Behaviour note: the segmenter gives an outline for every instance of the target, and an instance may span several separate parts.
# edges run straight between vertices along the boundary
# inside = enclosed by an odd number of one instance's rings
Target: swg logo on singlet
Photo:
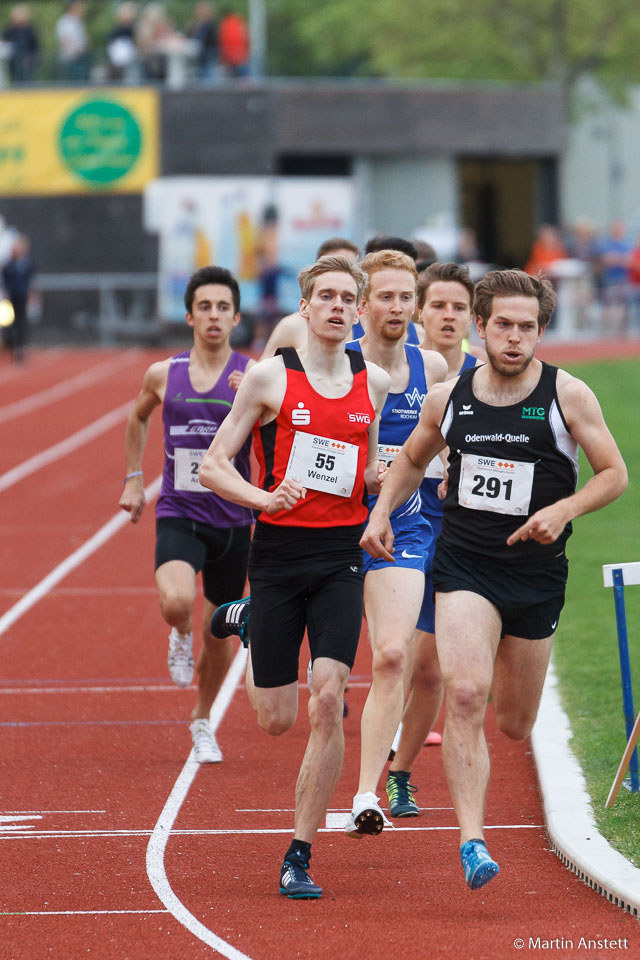
[[[545,420],[545,408],[541,407],[527,407],[523,406],[521,419],[526,419]]]
[[[405,393],[404,395],[410,407],[416,406],[421,407],[424,402],[426,394],[418,391],[417,387],[415,387],[411,393]]]
[[[359,422],[367,424],[371,424],[371,418],[369,414],[363,413],[349,413],[348,418],[349,422]]]
[[[311,417],[309,410],[305,408],[303,402],[298,402],[297,409],[293,409],[291,416],[292,424],[298,426],[309,425]]]

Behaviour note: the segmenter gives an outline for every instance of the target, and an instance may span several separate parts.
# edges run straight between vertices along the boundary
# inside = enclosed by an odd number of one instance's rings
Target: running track
[[[136,528],[116,511],[124,466],[123,437],[126,402],[134,398],[147,364],[163,355],[154,351],[34,351],[25,367],[11,366],[0,356],[0,532],[2,540],[0,591],[0,724],[3,744],[0,759],[0,957],[15,960],[98,958],[106,960],[183,960],[220,955],[237,960],[451,958],[458,960],[499,960],[545,950],[563,957],[609,957],[612,948],[583,946],[580,939],[620,941],[616,948],[623,956],[640,957],[638,922],[591,891],[549,851],[528,744],[512,744],[486,720],[493,765],[486,817],[490,849],[501,864],[501,874],[488,888],[472,893],[465,888],[457,858],[457,834],[437,748],[426,748],[415,772],[423,816],[375,839],[351,841],[339,829],[357,783],[360,713],[371,668],[364,635],[349,691],[345,765],[326,824],[315,842],[312,875],[326,890],[321,902],[291,902],[277,894],[278,867],[292,829],[293,785],[307,736],[304,684],[298,728],[278,740],[258,731],[241,686],[241,652],[215,711],[225,763],[200,768],[189,759],[188,719],[195,691],[174,688],[166,672],[166,629],[158,612],[152,570],[153,506]],[[160,417],[156,414],[145,458],[145,483],[151,488],[161,469]]]

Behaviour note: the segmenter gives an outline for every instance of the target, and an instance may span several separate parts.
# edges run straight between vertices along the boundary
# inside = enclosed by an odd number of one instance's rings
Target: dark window
[[[344,155],[312,155],[286,154],[280,156],[277,161],[277,174],[287,176],[349,176],[352,172],[352,157]]]

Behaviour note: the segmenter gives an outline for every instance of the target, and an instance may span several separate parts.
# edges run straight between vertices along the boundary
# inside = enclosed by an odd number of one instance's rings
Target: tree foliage
[[[284,68],[278,52],[286,31],[289,49],[296,43],[304,53],[305,73],[335,73],[404,78],[431,78],[525,82],[557,82],[568,92],[580,76],[590,72],[612,87],[640,79],[640,23],[637,0],[447,0],[418,0],[400,5],[388,0],[327,0],[313,5],[305,0],[273,0],[269,4],[269,27],[270,65]]]
[[[579,77],[587,72],[595,75],[613,91],[619,92],[627,83],[640,81],[640,19],[637,0],[422,0],[399,4],[393,0],[263,0],[267,17],[267,71],[272,76],[360,76],[407,79],[422,78],[473,81],[558,82],[568,94]],[[104,40],[115,19],[116,0],[87,0],[87,21],[95,61],[104,57]],[[55,61],[55,21],[65,8],[65,0],[42,0],[30,3],[34,23],[39,30],[49,68]],[[191,22],[196,0],[165,0],[164,6],[179,30],[187,31]],[[249,18],[251,0],[217,0],[217,9],[232,8]],[[0,0],[0,28],[5,26],[12,3]],[[139,10],[150,0],[138,0]]]

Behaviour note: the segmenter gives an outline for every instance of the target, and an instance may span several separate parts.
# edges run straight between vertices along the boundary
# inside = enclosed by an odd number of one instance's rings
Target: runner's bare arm
[[[390,378],[387,372],[371,361],[366,361],[367,369],[367,379],[369,395],[376,414],[374,422],[369,426],[367,461],[364,477],[367,491],[372,494],[378,494],[380,487],[380,476],[385,470],[378,457],[378,440],[380,416],[387,396],[390,383]]]
[[[448,372],[447,363],[443,356],[434,350],[422,348],[424,363],[427,388],[430,389],[434,384],[445,380]]]
[[[392,561],[393,535],[388,517],[394,509],[406,500],[420,486],[428,463],[445,445],[439,429],[442,417],[452,386],[452,381],[435,385],[425,399],[418,423],[386,473],[377,502],[373,509],[366,529],[359,544],[373,556]]]
[[[150,419],[153,410],[163,401],[169,367],[169,360],[151,364],[143,378],[142,388],[128,417],[125,436],[126,465],[125,476],[137,474],[125,481],[123,491],[119,501],[119,506],[130,514],[131,523],[137,523],[143,512],[145,501],[143,476],[138,472],[142,470],[142,459],[149,431]]]
[[[307,341],[307,321],[297,312],[284,317],[277,323],[268,339],[260,359],[265,359],[274,356],[277,348],[287,346],[291,346],[297,349],[304,347]]]
[[[250,434],[256,421],[268,421],[279,411],[286,387],[286,375],[281,358],[271,358],[252,367],[245,373],[230,412],[221,425],[200,466],[199,477],[201,483],[219,495],[230,501],[252,509],[273,513],[281,509],[291,509],[303,493],[303,487],[294,481],[285,479],[273,492],[264,491],[243,478],[232,463],[233,458]]]
[[[597,398],[586,384],[563,371],[559,371],[557,385],[558,399],[570,432],[582,448],[594,474],[577,492],[535,513],[507,539],[507,544],[511,545],[520,540],[532,539],[544,544],[553,543],[561,534],[567,523],[579,516],[602,508],[620,496],[626,488],[628,481],[627,469],[615,442],[604,420]]]
[[[230,373],[228,377],[228,383],[231,388],[237,391],[242,380],[246,372],[251,366],[255,365],[256,361],[252,359],[250,359],[244,371],[239,370],[235,370]]]

